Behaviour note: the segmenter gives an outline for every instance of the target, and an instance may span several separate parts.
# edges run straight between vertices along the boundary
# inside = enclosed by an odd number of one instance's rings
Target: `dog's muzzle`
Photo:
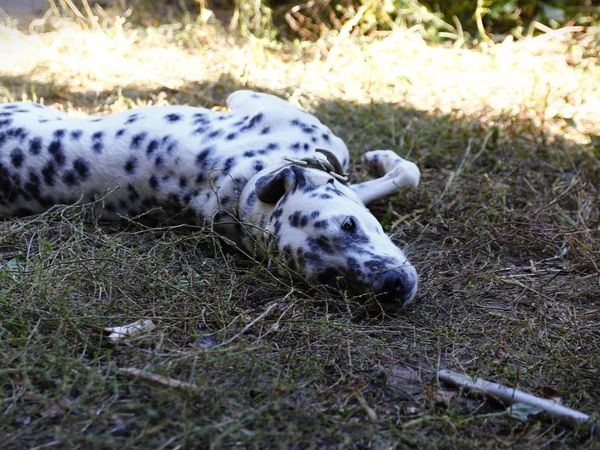
[[[406,306],[412,302],[416,296],[418,283],[418,277],[415,268],[409,265],[405,267],[393,269],[383,272],[379,278],[373,283],[373,291],[379,300],[387,303],[392,302],[396,303],[399,302],[402,306]]]

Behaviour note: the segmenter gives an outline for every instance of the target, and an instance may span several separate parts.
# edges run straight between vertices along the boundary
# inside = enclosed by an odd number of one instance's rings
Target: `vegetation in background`
[[[159,17],[187,14],[198,18],[202,22],[215,17],[231,31],[236,29],[244,35],[251,35],[262,38],[295,38],[315,40],[332,32],[345,30],[361,36],[376,34],[400,28],[419,29],[423,36],[432,41],[446,40],[474,42],[489,38],[499,40],[509,35],[519,38],[566,26],[588,27],[597,24],[600,17],[600,7],[591,0],[421,0],[312,0],[306,1],[290,0],[171,0],[163,2],[156,2],[145,0],[117,0],[116,5],[122,12],[133,11],[136,16],[154,20]],[[74,2],[63,0],[52,0],[51,3],[56,10],[83,18],[90,15],[93,8],[104,3],[85,0]]]

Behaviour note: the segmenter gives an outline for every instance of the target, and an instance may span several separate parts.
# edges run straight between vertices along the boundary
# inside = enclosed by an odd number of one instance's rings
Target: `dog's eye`
[[[351,233],[355,231],[356,229],[356,220],[352,217],[347,217],[342,224],[341,228],[344,232]]]

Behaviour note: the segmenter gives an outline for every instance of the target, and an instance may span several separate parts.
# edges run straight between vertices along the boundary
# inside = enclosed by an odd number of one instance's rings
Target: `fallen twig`
[[[471,391],[481,392],[488,396],[495,398],[510,405],[518,403],[522,403],[533,406],[538,408],[547,414],[569,424],[591,424],[592,432],[596,433],[600,433],[600,421],[595,420],[590,416],[577,410],[566,407],[553,400],[541,398],[523,391],[479,378],[475,379],[463,374],[446,370],[440,370],[437,375],[439,380],[452,385],[463,387]]]
[[[137,368],[130,367],[128,368],[119,368],[118,373],[134,378],[143,380],[157,386],[164,387],[187,390],[190,391],[196,391],[199,389],[196,385],[172,378],[147,372]]]

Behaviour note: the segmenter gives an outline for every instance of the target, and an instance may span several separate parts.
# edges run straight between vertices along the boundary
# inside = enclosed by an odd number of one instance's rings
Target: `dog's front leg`
[[[379,177],[378,178],[350,186],[358,195],[365,205],[374,201],[394,194],[404,187],[414,187],[418,186],[420,177],[420,172],[417,166],[413,163],[404,159],[391,150],[375,150],[367,152],[363,157],[362,160],[371,175]]]

